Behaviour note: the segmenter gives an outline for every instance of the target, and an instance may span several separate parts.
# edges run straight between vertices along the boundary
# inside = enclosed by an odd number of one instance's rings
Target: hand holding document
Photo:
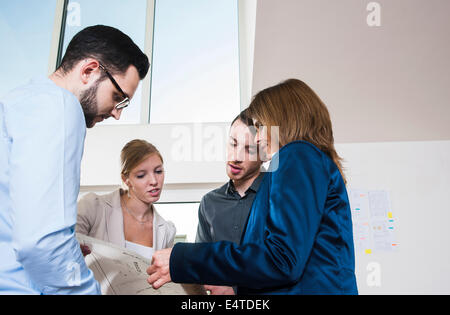
[[[152,285],[154,289],[158,289],[167,283],[171,282],[170,271],[170,258],[172,249],[166,249],[155,252],[153,258],[152,265],[146,270],[149,276],[148,283]]]
[[[149,260],[139,255],[124,248],[79,234],[77,234],[77,238],[81,246],[88,246],[92,252],[85,257],[86,263],[93,272],[95,279],[101,284],[101,290],[103,295],[199,295],[206,293],[200,286],[194,285],[183,285],[170,283],[157,291],[149,285],[147,281],[148,276],[145,269],[151,264]]]

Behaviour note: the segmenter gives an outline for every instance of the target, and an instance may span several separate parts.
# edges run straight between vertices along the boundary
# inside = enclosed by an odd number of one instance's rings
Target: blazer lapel
[[[125,242],[123,221],[123,217],[120,199],[120,190],[118,190],[112,194],[108,196],[110,198],[105,198],[105,210],[106,226],[109,242],[125,248]]]
[[[154,206],[153,207],[154,216],[153,227],[153,228],[154,250],[159,250],[164,249],[167,241],[166,240],[166,231],[165,224],[163,219],[157,212]]]

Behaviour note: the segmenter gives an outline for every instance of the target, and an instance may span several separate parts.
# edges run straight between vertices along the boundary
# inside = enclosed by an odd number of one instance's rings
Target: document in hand
[[[169,283],[157,290],[153,289],[147,281],[148,276],[146,272],[151,262],[147,259],[133,252],[121,247],[79,234],[77,234],[77,238],[80,244],[89,246],[92,253],[85,257],[87,266],[93,271],[95,279],[101,284],[101,290],[103,295],[194,295],[205,294],[204,290],[199,286],[195,285],[185,285]]]

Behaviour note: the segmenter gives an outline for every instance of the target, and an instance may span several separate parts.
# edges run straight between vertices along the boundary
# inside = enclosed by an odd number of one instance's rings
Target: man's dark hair
[[[67,73],[71,71],[77,63],[87,58],[93,58],[99,61],[103,65],[113,74],[123,74],[131,65],[135,66],[138,71],[141,80],[145,78],[149,69],[149,59],[131,39],[131,38],[116,28],[100,25],[85,28],[85,29],[76,34],[69,44],[67,50],[59,68],[63,73]]]
[[[254,125],[254,123],[252,119],[248,114],[248,109],[242,111],[233,121],[231,124],[232,127],[235,123],[235,122],[239,120],[245,124],[250,127],[253,127]]]

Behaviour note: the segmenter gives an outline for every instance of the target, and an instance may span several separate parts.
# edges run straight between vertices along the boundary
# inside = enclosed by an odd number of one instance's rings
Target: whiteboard
[[[399,246],[397,252],[379,252],[368,254],[361,252],[356,252],[356,271],[359,290],[360,294],[450,294],[450,253],[448,249],[450,242],[450,141],[430,141],[428,142],[398,142],[345,144],[335,145],[338,152],[345,160],[346,173],[349,181],[348,189],[385,190],[389,192],[395,220],[396,235]],[[379,280],[373,282],[375,276]]]

